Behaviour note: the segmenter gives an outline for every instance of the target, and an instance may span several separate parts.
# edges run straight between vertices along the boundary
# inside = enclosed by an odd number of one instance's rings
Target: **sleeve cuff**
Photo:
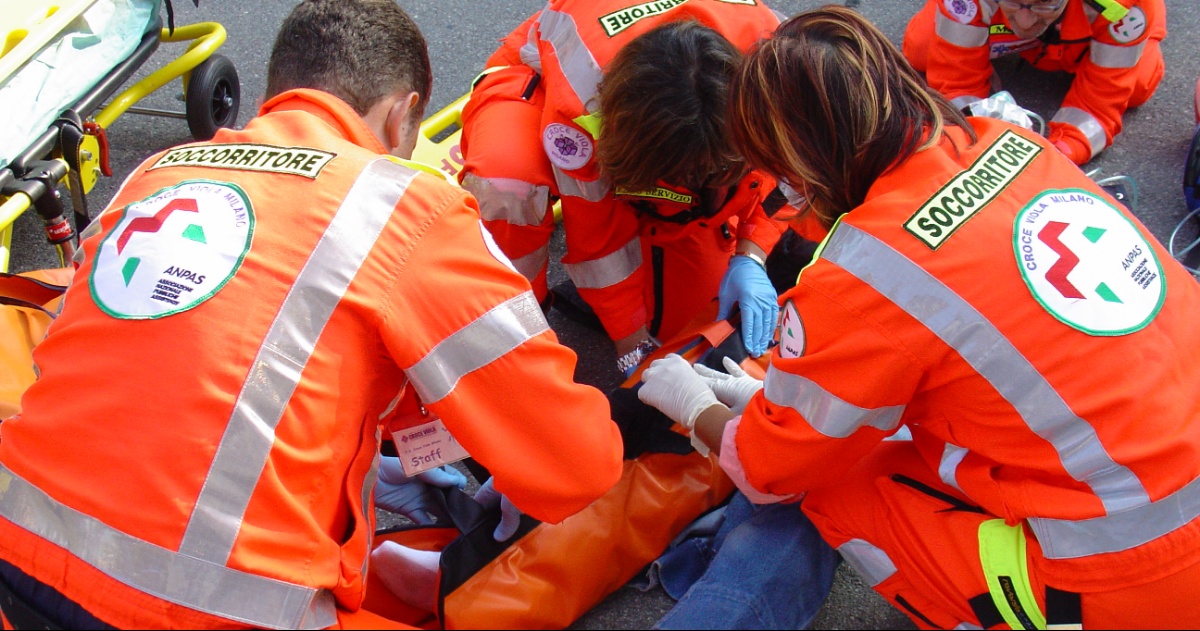
[[[771,504],[798,500],[800,496],[796,495],[781,496],[762,492],[755,489],[747,480],[736,446],[736,433],[742,419],[740,415],[726,423],[722,436],[722,442],[719,460],[719,465],[731,479],[737,488],[741,492],[754,504]]]

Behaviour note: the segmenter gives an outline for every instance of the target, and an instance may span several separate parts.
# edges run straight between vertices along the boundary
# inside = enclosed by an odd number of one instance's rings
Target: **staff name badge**
[[[452,435],[439,418],[431,416],[432,421],[393,432],[393,438],[405,475],[410,477],[437,467],[465,459],[470,455]]]

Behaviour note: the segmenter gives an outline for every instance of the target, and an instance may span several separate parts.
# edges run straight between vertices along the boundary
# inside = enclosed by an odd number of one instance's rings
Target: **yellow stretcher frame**
[[[227,35],[224,25],[214,22],[201,22],[193,24],[160,29],[159,43],[190,42],[185,51],[169,63],[128,87],[93,114],[78,112],[89,122],[94,122],[102,129],[107,129],[123,114],[130,110],[136,103],[177,78],[181,78],[185,95],[194,69],[208,58],[226,41]],[[0,77],[7,77],[57,36],[68,23],[92,5],[97,0],[66,0],[39,6],[44,15],[29,11],[17,28],[9,31],[0,43]],[[7,196],[0,195],[0,272],[8,272],[10,267],[13,223],[33,205],[34,200],[26,193],[17,192]],[[75,158],[81,167],[80,179],[84,194],[90,192],[99,178],[101,159],[98,140],[88,135]],[[61,266],[69,265],[62,246],[56,246]],[[54,154],[46,157],[68,164],[57,147]],[[67,177],[60,182],[67,186]]]

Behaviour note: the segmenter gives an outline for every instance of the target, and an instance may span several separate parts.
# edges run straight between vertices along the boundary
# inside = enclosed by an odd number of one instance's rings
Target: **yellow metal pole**
[[[226,31],[222,24],[212,22],[206,22],[177,27],[172,35],[167,29],[163,29],[160,35],[160,41],[169,43],[194,40],[182,55],[133,85],[118,96],[95,116],[96,122],[102,127],[107,128],[118,117],[143,98],[178,77],[185,75],[209,57],[227,39]]]

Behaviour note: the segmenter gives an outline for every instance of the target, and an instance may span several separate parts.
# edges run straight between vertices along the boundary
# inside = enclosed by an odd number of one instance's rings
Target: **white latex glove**
[[[497,542],[505,542],[515,534],[520,524],[521,512],[507,497],[495,489],[493,483],[495,477],[489,477],[480,487],[473,496],[476,501],[487,508],[495,508],[498,504],[501,509],[501,521],[494,530],[493,537]]]
[[[691,443],[701,455],[708,456],[709,448],[695,435],[694,426],[699,414],[713,405],[722,405],[704,378],[697,374],[690,363],[679,355],[672,353],[651,363],[642,373],[642,384],[638,391],[638,396],[641,401],[658,409],[671,419],[687,428],[691,436]]]
[[[763,388],[763,382],[756,378],[749,376],[735,360],[727,356],[722,361],[727,373],[714,370],[702,364],[694,364],[693,369],[705,380],[720,402],[729,407],[735,415],[740,415],[754,394]]]

